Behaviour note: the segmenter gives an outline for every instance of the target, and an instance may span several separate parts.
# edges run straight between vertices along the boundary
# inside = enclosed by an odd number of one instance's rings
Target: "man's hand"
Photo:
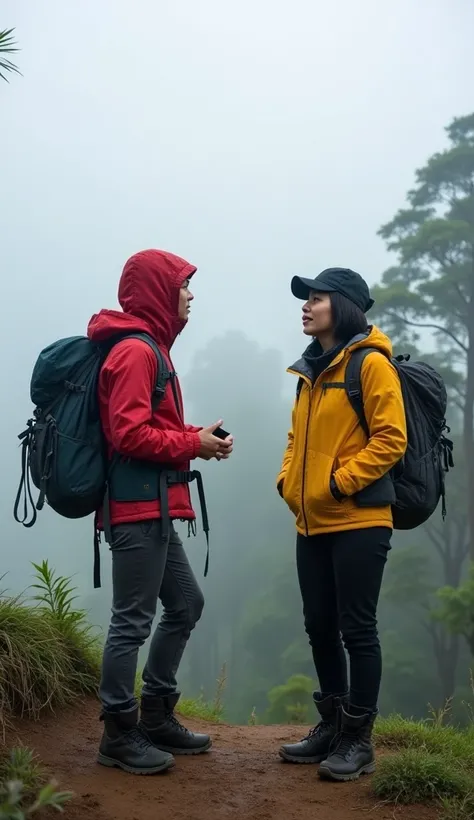
[[[198,455],[201,459],[208,460],[220,456],[220,458],[227,457],[232,450],[232,438],[230,435],[225,441],[214,435],[215,430],[219,428],[222,424],[222,420],[219,421],[208,427],[203,429],[198,433],[201,443]]]
[[[216,458],[218,461],[226,459],[230,456],[233,450],[233,442],[234,440],[232,435],[229,435],[224,441],[223,443],[228,443],[229,446],[225,452],[219,452],[216,454]]]

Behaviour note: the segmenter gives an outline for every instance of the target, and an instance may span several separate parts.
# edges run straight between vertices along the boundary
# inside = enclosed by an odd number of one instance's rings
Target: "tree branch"
[[[445,548],[446,546],[443,539],[436,533],[428,523],[425,523],[424,528],[436,549],[441,558],[445,553]]]
[[[467,355],[468,351],[468,347],[461,342],[457,337],[446,328],[442,326],[434,324],[421,324],[417,322],[411,321],[391,311],[386,311],[387,315],[400,321],[401,321],[407,325],[419,328],[432,329],[442,333],[450,337],[461,350]]]

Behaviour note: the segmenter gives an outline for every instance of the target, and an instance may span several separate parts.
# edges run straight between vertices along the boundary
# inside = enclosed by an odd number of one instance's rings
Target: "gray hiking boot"
[[[117,767],[134,774],[153,774],[165,771],[172,767],[175,762],[172,755],[161,751],[152,744],[140,730],[137,725],[138,713],[138,706],[131,710],[120,712],[103,712],[100,719],[104,721],[104,730],[100,745],[97,761],[102,765],[109,767]]]
[[[375,770],[375,754],[371,738],[377,712],[367,712],[363,714],[351,714],[351,707],[347,706],[348,712],[341,706],[341,723],[340,730],[333,742],[329,755],[320,765],[319,773],[322,778],[338,781],[350,781],[358,779],[362,774],[372,774]]]
[[[314,693],[314,701],[321,718],[319,724],[300,742],[293,744],[287,744],[281,747],[279,754],[282,759],[287,762],[307,764],[318,764],[328,756],[331,743],[336,736],[337,730],[338,711],[342,700],[340,696],[330,696],[323,698],[320,693]]]
[[[209,735],[192,732],[182,725],[174,713],[175,708],[179,699],[179,694],[166,697],[150,696],[142,696],[140,728],[148,740],[159,749],[177,755],[196,755],[208,751],[212,744]]]

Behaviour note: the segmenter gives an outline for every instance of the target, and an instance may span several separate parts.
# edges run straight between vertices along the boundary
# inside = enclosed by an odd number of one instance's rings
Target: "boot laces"
[[[125,733],[128,740],[134,745],[140,749],[144,750],[148,748],[152,745],[147,738],[138,727],[133,727]]]
[[[358,739],[355,735],[344,732],[340,732],[334,739],[330,753],[332,757],[337,757],[345,760],[351,753],[356,745],[357,745]]]
[[[177,730],[181,732],[188,735],[192,733],[182,724],[180,722],[174,713],[175,712],[169,712],[167,716],[169,720]]]
[[[326,730],[330,728],[330,724],[326,721],[322,721],[311,729],[307,736],[302,740],[308,740],[312,739],[316,736],[321,732]]]

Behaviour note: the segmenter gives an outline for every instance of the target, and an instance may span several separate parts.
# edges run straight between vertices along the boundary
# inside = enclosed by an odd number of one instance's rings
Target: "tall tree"
[[[408,207],[399,211],[392,221],[383,226],[379,232],[390,249],[398,254],[398,264],[385,272],[380,286],[374,289],[378,307],[395,338],[402,344],[420,342],[420,330],[431,331],[435,336],[436,354],[432,357],[445,378],[462,420],[463,447],[467,466],[467,492],[469,500],[474,497],[474,186],[474,114],[454,119],[446,129],[449,142],[447,149],[433,155],[424,166],[416,172],[416,187],[408,193]],[[474,503],[467,504],[471,558],[474,557]]]
[[[0,77],[7,82],[9,82],[7,74],[11,73],[22,74],[16,65],[3,55],[17,53],[19,49],[16,46],[16,42],[13,37],[14,28],[0,31]]]

